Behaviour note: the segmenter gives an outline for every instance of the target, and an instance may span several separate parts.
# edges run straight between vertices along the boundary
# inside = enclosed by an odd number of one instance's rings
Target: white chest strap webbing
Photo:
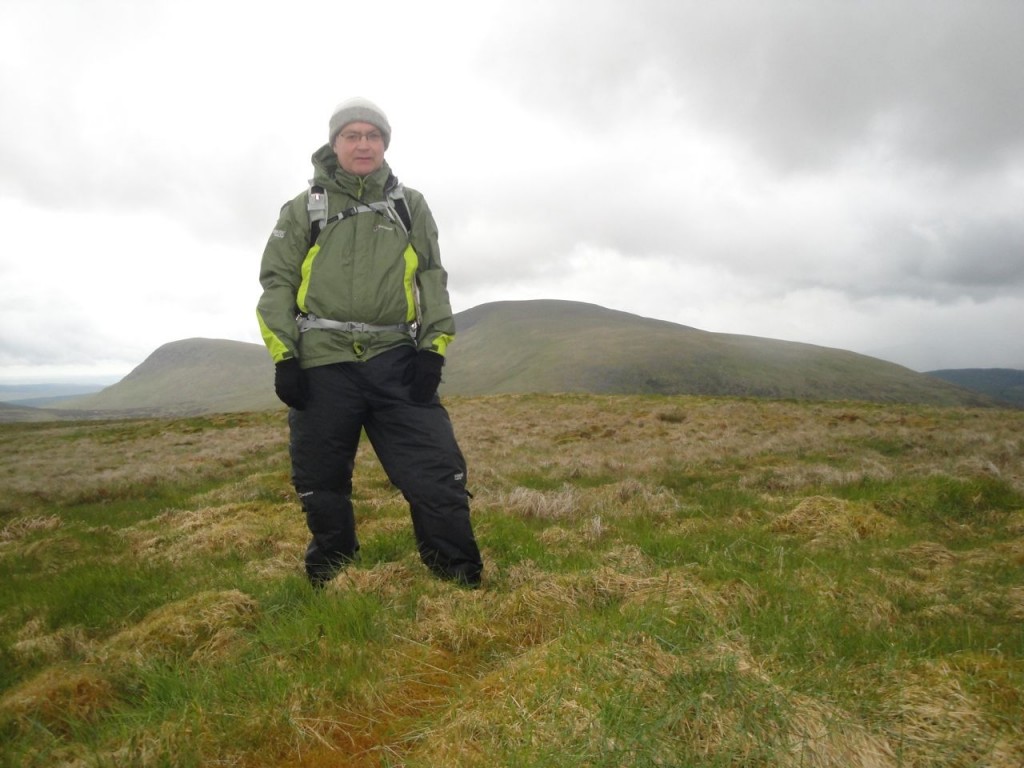
[[[318,317],[311,313],[297,315],[296,321],[301,334],[313,329],[323,329],[354,332],[402,332],[412,334],[414,330],[414,325],[406,323],[389,325],[378,325],[358,322],[338,321]]]
[[[307,204],[307,210],[310,227],[310,236],[309,249],[313,246],[319,235],[328,224],[362,213],[376,213],[384,216],[402,228],[406,235],[410,234],[412,223],[407,203],[404,196],[404,187],[396,181],[387,188],[387,200],[353,206],[328,217],[328,197],[325,190],[311,180]]]

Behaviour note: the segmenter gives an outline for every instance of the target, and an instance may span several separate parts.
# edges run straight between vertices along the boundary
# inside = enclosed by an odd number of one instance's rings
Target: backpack
[[[379,214],[402,226],[407,235],[412,231],[412,220],[410,211],[404,196],[404,187],[392,173],[387,179],[384,189],[386,197],[385,201],[359,205],[348,208],[328,218],[328,197],[325,189],[311,180],[308,194],[307,205],[310,227],[310,234],[308,248],[312,248],[316,242],[321,231],[329,224],[360,213],[370,212]]]

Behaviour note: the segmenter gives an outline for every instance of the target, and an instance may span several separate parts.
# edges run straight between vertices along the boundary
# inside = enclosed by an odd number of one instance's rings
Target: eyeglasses
[[[382,142],[383,136],[380,131],[373,131],[365,133],[351,131],[349,132],[343,132],[339,135],[343,141],[349,144],[357,144],[364,140],[374,144]]]

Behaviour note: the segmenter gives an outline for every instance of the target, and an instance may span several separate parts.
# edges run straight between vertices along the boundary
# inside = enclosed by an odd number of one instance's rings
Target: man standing
[[[285,204],[263,254],[260,277],[263,293],[256,308],[262,335],[275,364],[275,392],[289,408],[291,479],[300,499],[311,535],[304,564],[311,584],[322,588],[359,550],[351,496],[354,461],[363,428],[389,478],[409,503],[420,559],[438,576],[475,587],[481,581],[482,561],[470,522],[465,461],[456,441],[449,417],[437,395],[446,348],[455,332],[447,287],[447,275],[440,261],[436,223],[421,193],[400,186],[384,158],[391,139],[391,127],[383,111],[367,99],[355,98],[338,105],[329,121],[329,142],[312,155],[314,174],[310,189]]]

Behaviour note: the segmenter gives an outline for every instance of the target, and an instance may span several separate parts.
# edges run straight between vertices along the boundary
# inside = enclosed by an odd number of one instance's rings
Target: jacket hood
[[[375,197],[383,197],[384,184],[392,174],[386,159],[379,169],[365,177],[359,177],[340,168],[336,154],[330,146],[325,144],[313,153],[311,160],[314,170],[313,182],[321,185],[328,189],[337,189],[361,200],[368,191]]]

